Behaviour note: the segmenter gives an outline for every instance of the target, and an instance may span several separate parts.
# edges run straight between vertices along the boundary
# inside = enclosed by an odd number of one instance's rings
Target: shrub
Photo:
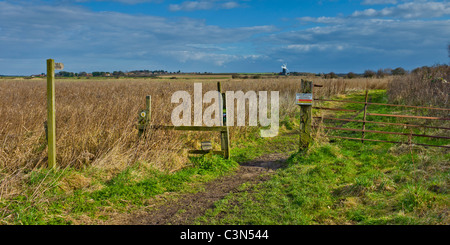
[[[356,78],[358,75],[352,72],[349,72],[346,77],[350,79]]]
[[[366,78],[370,78],[375,77],[376,73],[372,70],[366,70],[363,74],[364,77]]]

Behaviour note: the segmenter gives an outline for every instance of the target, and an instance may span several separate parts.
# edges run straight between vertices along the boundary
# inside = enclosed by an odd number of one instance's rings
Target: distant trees
[[[399,68],[394,68],[396,69],[392,70],[392,75],[406,75],[407,73],[407,71],[401,67],[397,67]]]
[[[349,79],[352,79],[358,77],[358,75],[352,72],[350,72],[345,76]]]
[[[113,71],[112,75],[116,77],[125,76],[125,73],[121,71]]]
[[[338,78],[338,75],[333,72],[331,72],[327,74],[326,73],[324,77],[328,79],[337,78]]]
[[[382,78],[386,76],[388,76],[392,74],[392,69],[388,68],[383,69],[379,68],[381,69],[377,70],[376,75],[378,78]]]
[[[92,76],[95,77],[99,77],[107,75],[106,74],[106,72],[102,72],[96,71],[94,72],[92,72]]]
[[[73,72],[61,71],[56,74],[55,75],[55,76],[62,77],[74,77],[75,75]]]
[[[376,72],[372,70],[365,70],[364,74],[363,72],[363,77],[367,78],[371,78],[376,76]]]

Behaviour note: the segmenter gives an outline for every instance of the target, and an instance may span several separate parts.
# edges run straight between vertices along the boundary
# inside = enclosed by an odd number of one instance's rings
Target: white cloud
[[[387,7],[380,10],[376,10],[371,8],[361,11],[356,11],[350,16],[355,17],[388,17],[409,19],[418,18],[432,18],[441,17],[446,15],[450,15],[450,3],[446,2],[409,2],[401,4],[391,7]]]
[[[365,5],[376,5],[393,4],[397,4],[397,0],[365,0],[360,4]]]
[[[169,6],[169,10],[172,11],[195,11],[200,10],[219,9],[230,9],[237,8],[241,6],[239,3],[232,1],[222,2],[224,1],[208,0],[202,0],[200,1],[187,1],[183,2],[180,4],[170,4]]]

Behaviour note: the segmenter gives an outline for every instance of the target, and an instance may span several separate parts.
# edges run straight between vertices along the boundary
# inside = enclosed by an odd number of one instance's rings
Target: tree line
[[[91,77],[89,76],[96,77],[123,77],[144,76],[152,76],[164,74],[172,74],[176,72],[170,72],[163,70],[135,70],[133,71],[126,72],[120,71],[107,72],[101,71],[95,71],[91,73],[84,72],[79,72],[77,73],[65,71],[61,71],[55,74],[55,76],[60,77]],[[179,71],[175,73],[179,73],[182,71]]]

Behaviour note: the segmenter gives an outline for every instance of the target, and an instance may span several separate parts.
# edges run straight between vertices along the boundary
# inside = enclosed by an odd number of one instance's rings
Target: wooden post
[[[151,97],[152,96],[148,95],[146,97],[146,110],[147,108],[146,123],[147,125],[150,124],[151,118]]]
[[[48,168],[56,168],[56,141],[55,112],[56,114],[55,105],[55,80],[54,76],[55,72],[55,63],[53,59],[48,59],[47,62],[47,108],[48,112],[47,117],[47,130],[48,138],[47,136],[48,144]]]
[[[367,110],[368,94],[368,90],[366,90],[365,97],[364,111],[363,116],[362,135],[361,142],[364,143],[365,131],[364,133],[365,127],[366,116]]]
[[[309,148],[312,142],[311,130],[312,116],[312,105],[300,105],[300,150]],[[301,93],[312,93],[313,84],[312,81],[307,81],[302,79],[301,82]]]
[[[221,135],[221,149],[223,152],[225,160],[230,158],[230,150],[229,133],[229,129],[230,128],[226,127],[226,131],[220,133]],[[219,101],[220,101],[220,96],[222,100],[221,104],[220,102],[219,103],[219,107],[220,106],[219,110],[222,111],[222,115],[221,126],[227,126],[226,123],[226,97],[225,93],[222,93],[222,89],[221,84],[220,82],[217,83],[218,87],[219,97]]]

